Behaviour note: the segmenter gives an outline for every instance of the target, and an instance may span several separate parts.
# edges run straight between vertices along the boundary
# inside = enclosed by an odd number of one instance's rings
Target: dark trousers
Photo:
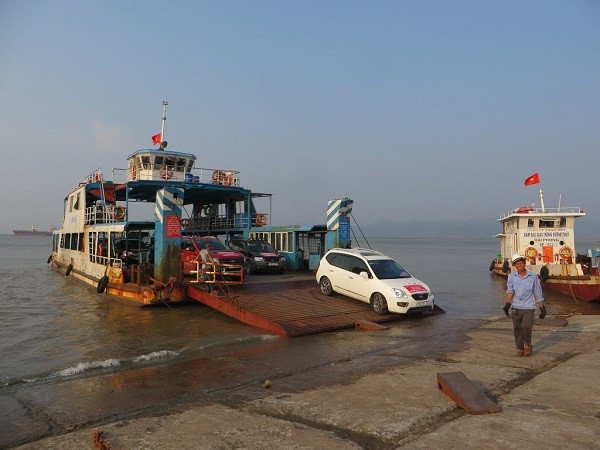
[[[524,344],[531,345],[533,324],[534,322],[534,316],[535,310],[518,309],[512,308],[512,317],[516,349],[524,350]]]

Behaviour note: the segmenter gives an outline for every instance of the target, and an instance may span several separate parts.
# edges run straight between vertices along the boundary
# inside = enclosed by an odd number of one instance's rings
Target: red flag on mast
[[[157,133],[159,134],[154,135],[151,137],[153,144],[158,144],[160,143],[162,138],[161,133]]]
[[[533,174],[524,181],[524,185],[527,186],[535,184],[538,184],[540,181],[539,175],[537,172]]]

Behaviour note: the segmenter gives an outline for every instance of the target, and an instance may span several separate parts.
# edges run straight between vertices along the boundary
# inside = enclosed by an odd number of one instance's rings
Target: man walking
[[[511,259],[513,267],[516,269],[508,275],[506,302],[503,309],[506,315],[509,316],[509,310],[512,305],[512,316],[515,344],[517,348],[517,356],[530,356],[532,352],[532,333],[536,303],[540,308],[540,318],[545,318],[546,312],[540,281],[536,273],[530,272],[525,269],[525,257],[519,254],[514,254]]]

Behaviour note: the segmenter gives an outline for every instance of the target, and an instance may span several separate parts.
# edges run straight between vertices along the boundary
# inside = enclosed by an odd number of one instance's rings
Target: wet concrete
[[[27,421],[33,426],[28,434],[3,432],[0,445],[7,446],[39,439],[49,427],[53,436],[22,448],[81,448],[92,445],[94,431],[102,430],[113,448],[370,448],[374,449],[442,447],[483,448],[513,448],[524,444],[532,448],[594,448],[600,427],[600,406],[596,385],[596,373],[600,363],[600,316],[572,316],[566,328],[537,327],[534,333],[534,355],[529,358],[514,357],[510,319],[491,318],[466,333],[459,347],[455,341],[441,347],[440,329],[428,336],[423,326],[395,327],[374,333],[357,331],[329,334],[325,351],[297,359],[295,352],[308,347],[294,344],[295,340],[277,340],[267,354],[248,349],[214,361],[198,361],[71,381],[45,386],[18,388],[0,407],[12,404],[10,426]],[[504,408],[502,413],[469,417],[437,388],[436,373],[461,371]],[[267,378],[271,388],[262,387]]]

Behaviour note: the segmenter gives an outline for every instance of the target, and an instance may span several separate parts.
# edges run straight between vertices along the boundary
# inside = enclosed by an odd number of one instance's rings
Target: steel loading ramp
[[[379,315],[374,312],[369,305],[337,294],[329,297],[322,294],[313,277],[289,275],[268,277],[255,276],[248,279],[246,284],[231,289],[231,295],[212,295],[202,290],[200,286],[188,286],[187,291],[188,297],[253,327],[284,337],[291,337],[349,328],[353,328],[361,321],[381,323],[403,320],[406,316],[395,314]],[[428,315],[444,313],[441,308],[436,307]]]

